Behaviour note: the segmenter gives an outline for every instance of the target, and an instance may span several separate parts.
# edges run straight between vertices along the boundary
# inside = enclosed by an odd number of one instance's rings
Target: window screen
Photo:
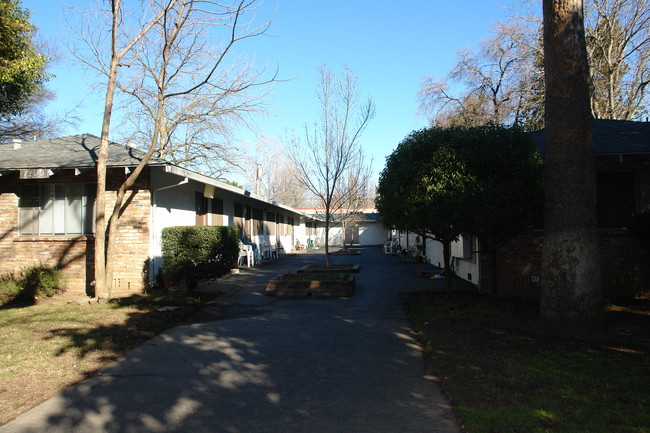
[[[91,184],[33,184],[31,185],[21,185],[19,192],[19,231],[21,235],[74,235],[89,234],[94,232],[94,220],[95,186]]]

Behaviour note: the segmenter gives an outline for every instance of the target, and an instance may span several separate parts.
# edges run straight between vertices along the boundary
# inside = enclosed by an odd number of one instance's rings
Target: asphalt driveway
[[[312,263],[324,262],[323,252],[311,252],[290,257],[229,277],[214,287],[224,292],[218,302],[196,316],[195,323],[174,328],[140,346],[123,359],[102,370],[100,375],[67,389],[0,428],[0,433],[179,432],[199,433],[204,432],[458,432],[445,400],[430,377],[401,307],[399,293],[412,290],[430,290],[435,282],[416,277],[411,265],[402,264],[399,258],[384,255],[379,248],[365,248],[361,256],[333,257],[335,263],[360,263],[362,268],[357,277],[357,293],[353,298],[329,300],[298,300],[271,298],[263,295],[264,284],[271,276]]]

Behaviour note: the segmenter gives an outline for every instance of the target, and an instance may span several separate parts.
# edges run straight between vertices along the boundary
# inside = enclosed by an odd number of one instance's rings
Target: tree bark
[[[111,296],[112,284],[106,274],[106,233],[107,229],[106,218],[106,186],[107,162],[109,151],[109,134],[114,96],[118,72],[120,55],[117,51],[117,32],[119,20],[119,12],[121,5],[121,0],[115,0],[111,3],[112,11],[111,52],[111,59],[105,98],[105,104],[99,149],[97,159],[97,183],[94,252],[94,266],[95,296]]]
[[[329,238],[330,222],[331,222],[330,218],[331,214],[329,209],[330,208],[326,209],[325,222],[325,235],[324,233],[325,241],[325,263],[326,267],[330,267],[329,246]]]
[[[492,287],[491,289],[492,295],[495,298],[499,296],[499,290],[498,286],[499,282],[498,275],[498,247],[497,243],[493,237],[488,241],[489,243],[487,251],[491,261],[490,264],[491,281]]]
[[[452,290],[452,283],[453,273],[451,269],[450,261],[451,251],[451,241],[446,240],[442,242],[443,246],[444,275],[445,279],[445,283],[447,291],[447,294],[451,294]]]
[[[596,217],[595,165],[591,134],[592,118],[589,97],[589,71],[584,30],[582,0],[544,0],[544,57],[546,88],[545,121],[545,158],[546,164],[545,193],[546,199],[542,269],[541,316],[550,324],[560,325],[565,324],[586,325],[594,321],[601,313],[599,254]]]

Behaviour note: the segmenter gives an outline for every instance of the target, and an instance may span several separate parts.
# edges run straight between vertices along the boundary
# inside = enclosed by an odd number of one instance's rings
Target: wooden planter
[[[266,288],[266,294],[271,296],[305,298],[326,298],[349,297],[354,295],[355,287],[355,276],[351,273],[324,274],[304,273],[299,274],[285,274],[267,283]],[[325,274],[329,277],[334,279],[324,279]]]
[[[330,265],[329,267],[325,265],[308,265],[298,270],[297,273],[301,274],[302,273],[357,273],[360,269],[360,265],[356,264],[338,264],[336,265]]]
[[[344,256],[351,255],[360,255],[362,254],[360,250],[356,249],[339,249],[341,250],[327,253],[330,255],[346,255]]]

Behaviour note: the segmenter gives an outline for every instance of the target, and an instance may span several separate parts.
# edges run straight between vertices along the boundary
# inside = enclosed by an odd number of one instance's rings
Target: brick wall
[[[599,230],[602,284],[604,296],[608,298],[641,296],[650,294],[650,254],[641,247],[636,239],[624,229],[606,230]],[[533,277],[541,277],[541,261],[543,242],[543,231],[530,228],[512,239],[502,247],[497,256],[497,264],[498,286],[500,295],[539,299],[540,285]],[[613,157],[597,157],[597,166],[598,170],[634,170],[636,183],[636,210],[650,209],[650,162],[644,158],[635,156],[625,156],[622,162]],[[481,261],[481,289],[487,292],[491,292],[491,264],[493,258],[484,254]]]
[[[76,295],[93,294],[90,284],[94,277],[94,236],[18,236],[18,190],[20,182],[17,172],[0,177],[0,274],[17,274],[26,267],[36,265],[54,266],[63,270],[68,284],[69,292]],[[143,272],[147,264],[149,252],[149,232],[150,210],[149,176],[146,169],[141,175],[133,189],[127,193],[128,206],[121,216],[117,233],[113,295],[117,296],[142,291],[144,287]],[[54,175],[48,179],[28,182],[55,183],[77,183],[96,182],[94,170],[88,170],[76,176],[72,170],[65,170]],[[106,209],[108,213],[112,210],[115,200],[115,191],[125,176],[124,169],[109,170],[107,204]]]
[[[605,298],[636,297],[650,294],[650,255],[641,248],[637,240],[623,231],[600,231],[600,243],[602,287]],[[538,299],[540,294],[540,285],[534,277],[541,277],[541,260],[544,234],[540,231],[528,230],[509,241],[498,253],[497,260],[498,289],[501,296],[518,297]],[[489,293],[492,289],[491,284],[491,257],[483,254],[481,262],[481,289]]]
[[[149,189],[149,173],[146,169],[139,177],[132,190],[127,193],[124,202],[129,204],[121,216],[118,225],[114,262],[113,283],[113,295],[118,296],[136,292],[142,292],[145,288],[145,274],[148,267],[150,236],[150,226],[151,197]],[[114,170],[109,177],[107,188],[115,192],[125,176],[123,171]],[[112,192],[107,198],[106,208],[107,216],[112,210],[115,202],[116,194]]]

